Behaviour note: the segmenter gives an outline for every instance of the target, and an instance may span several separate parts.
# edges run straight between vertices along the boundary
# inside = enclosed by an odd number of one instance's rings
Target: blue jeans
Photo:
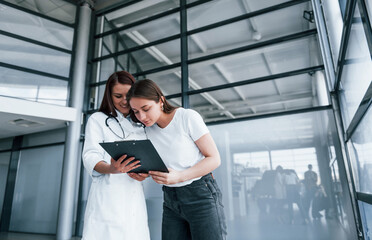
[[[200,179],[182,187],[171,187],[163,186],[164,199],[163,208],[162,235],[162,240],[186,240],[190,239],[195,240],[226,240],[226,224],[222,201],[222,194],[217,184],[210,173]]]

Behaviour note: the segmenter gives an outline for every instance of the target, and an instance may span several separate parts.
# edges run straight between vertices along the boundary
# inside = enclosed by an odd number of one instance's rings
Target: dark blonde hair
[[[115,85],[119,83],[120,84],[125,84],[130,85],[132,86],[135,82],[135,80],[133,76],[129,73],[125,71],[120,71],[113,73],[107,80],[105,89],[104,94],[101,105],[99,109],[99,110],[107,115],[111,115],[117,118],[117,114],[112,100],[112,90]],[[131,114],[132,110],[130,110]]]
[[[172,105],[166,100],[164,95],[158,85],[153,81],[149,79],[144,79],[146,80],[141,80],[134,83],[131,88],[128,92],[126,97],[129,104],[132,98],[143,98],[149,100],[155,101],[157,103],[162,102],[163,104],[163,112],[167,114],[171,113],[177,108]],[[137,119],[133,118],[134,114],[131,111],[132,118],[139,122]]]

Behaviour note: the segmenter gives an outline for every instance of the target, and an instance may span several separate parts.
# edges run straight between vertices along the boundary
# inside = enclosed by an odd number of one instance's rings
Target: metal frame
[[[188,36],[205,31],[220,27],[240,21],[245,20],[271,12],[296,5],[304,2],[308,2],[310,0],[294,0],[280,4],[260,10],[245,14],[215,23],[204,26],[193,30],[187,31],[186,35]],[[134,51],[149,47],[170,41],[177,39],[181,37],[181,32],[149,43],[134,47],[115,53],[92,59],[92,61],[99,61],[119,55],[125,54]],[[154,16],[129,24],[117,29],[125,30],[159,18],[164,16],[162,15],[159,17],[155,14]],[[115,33],[114,29],[104,33],[95,35],[95,38],[100,38],[110,34],[105,34],[109,32]],[[165,16],[175,13],[172,8],[172,12],[164,15]],[[185,6],[186,9],[192,6],[190,4]],[[201,4],[200,2],[194,2],[196,3]],[[204,3],[209,1],[203,1]]]
[[[181,7],[176,7],[176,8],[159,13],[147,18],[139,20],[121,27],[114,29],[110,30],[100,34],[97,34],[93,37],[98,38],[103,37],[110,34],[131,28],[135,26],[155,20],[178,12],[181,10]],[[199,1],[188,4],[185,5],[186,9],[192,7],[203,4],[212,0],[202,0],[200,1]],[[107,12],[102,12],[104,13],[99,13],[102,15],[106,13]]]
[[[24,41],[40,46],[66,53],[71,55],[71,62],[73,62],[74,48],[72,46],[72,50],[66,49],[49,44],[39,41],[8,32],[0,30],[0,34],[6,36],[16,39]],[[68,77],[61,76],[45,72],[27,68],[11,64],[4,63],[0,62],[0,66],[6,68],[33,74],[65,81],[70,81],[70,76]],[[76,29],[76,21],[72,24],[67,23],[54,18],[49,17],[45,15],[19,6],[5,1],[4,0],[0,0],[0,3],[10,7],[36,16],[62,25]],[[71,66],[70,71],[69,75],[71,75]],[[70,0],[66,2],[72,3]],[[73,4],[77,6],[76,3]]]
[[[335,72],[335,78],[334,87],[332,93],[332,100],[334,107],[334,113],[336,120],[339,138],[341,142],[342,150],[346,167],[346,173],[348,180],[348,186],[350,190],[350,196],[352,200],[352,204],[355,220],[355,222],[359,238],[363,238],[364,234],[359,206],[357,200],[371,204],[372,204],[372,194],[356,192],[356,189],[353,174],[351,161],[349,152],[346,146],[371,105],[372,101],[372,84],[371,82],[360,104],[347,129],[344,129],[344,125],[342,122],[342,117],[340,111],[340,98],[341,82],[343,71],[345,65],[353,62],[353,60],[346,60],[346,54],[348,49],[351,30],[353,23],[359,23],[363,24],[364,32],[366,37],[369,50],[371,56],[372,50],[372,31],[365,2],[364,0],[349,0],[346,5],[341,43],[337,65]],[[357,3],[358,5],[361,16],[361,18],[355,19],[354,14]]]
[[[72,50],[67,49],[59,47],[46,43],[32,39],[15,34],[7,32],[0,30],[0,35],[4,35],[9,37],[24,41],[37,45],[45,47],[62,52],[70,54],[72,54]]]
[[[102,16],[103,15],[107,14],[121,8],[123,8],[136,3],[141,1],[143,0],[129,0],[125,1],[119,2],[110,6],[106,8],[95,12],[95,16],[98,17]]]
[[[358,200],[363,201],[361,202],[367,203],[372,205],[372,196],[371,194],[361,193],[363,192],[358,192],[356,193],[357,195]]]
[[[24,12],[40,17],[54,22],[57,23],[73,28],[74,28],[76,22],[76,20],[74,24],[68,23],[45,15],[20,6],[10,3],[4,0],[0,0],[0,3]],[[73,1],[63,0],[76,6],[77,6],[77,4],[72,2]]]
[[[346,10],[342,35],[338,60],[338,64],[336,67],[335,72],[336,75],[335,80],[335,84],[333,90],[337,93],[340,87],[343,69],[349,41],[349,38],[351,30],[352,22],[354,14],[356,3],[357,0],[349,0],[346,7]]]
[[[221,120],[213,122],[208,122],[207,124],[208,126],[213,125],[218,125],[222,124],[229,123],[237,122],[254,120],[268,118],[283,116],[297,114],[313,112],[318,112],[326,110],[330,110],[332,109],[332,105],[325,105],[327,106],[312,107],[293,110],[284,111],[271,113],[263,114],[254,116],[250,116],[241,118],[231,119]]]
[[[11,215],[12,206],[16,180],[17,173],[21,147],[22,146],[23,136],[14,137],[11,152],[9,163],[8,172],[5,191],[4,196],[4,201],[1,215],[0,228],[1,232],[5,231],[5,232],[9,231]]]
[[[181,34],[180,38],[181,44],[180,49],[181,47],[181,88],[182,102],[182,106],[185,108],[189,108],[190,103],[189,102],[189,96],[187,92],[189,88],[189,83],[188,58],[188,44],[187,27],[187,23],[186,0],[180,0],[181,5],[180,8],[180,30]]]
[[[253,44],[249,44],[245,46],[212,54],[192,59],[186,61],[188,65],[200,62],[230,55],[242,52],[256,49],[272,45],[278,44],[284,42],[298,39],[303,38],[317,34],[317,29],[312,29],[292,34],[268,40]],[[178,67],[181,67],[181,62],[172,64],[151,69],[144,71],[131,74],[136,77],[154,73]],[[132,48],[125,50],[126,54],[136,50],[141,49],[143,45],[142,46],[134,47],[137,49]],[[90,86],[96,85],[94,86],[100,85],[105,83],[103,80],[102,82],[94,84]],[[106,57],[102,57],[91,60],[94,61],[98,61]],[[114,53],[111,57],[116,55]],[[145,44],[150,46],[150,44]],[[125,51],[120,51],[123,52]]]
[[[42,76],[53,78],[66,81],[69,81],[69,79],[70,78],[57,75],[44,72],[28,68],[18,66],[10,64],[0,62],[0,66],[3,67],[20,71],[29,73],[36,74]]]

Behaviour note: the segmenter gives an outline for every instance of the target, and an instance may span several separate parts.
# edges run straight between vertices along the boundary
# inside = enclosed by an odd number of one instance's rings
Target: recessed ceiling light
[[[40,122],[38,122],[25,119],[21,118],[18,119],[15,119],[8,122],[14,125],[25,127],[32,127],[41,126],[45,124],[46,123]]]

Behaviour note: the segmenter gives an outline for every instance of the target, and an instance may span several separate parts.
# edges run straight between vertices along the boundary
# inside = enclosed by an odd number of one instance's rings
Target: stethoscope
[[[123,128],[121,124],[118,119],[114,116],[109,114],[105,121],[105,125],[109,128],[112,133],[119,138],[124,140],[124,139],[128,138],[131,134],[130,132],[127,137],[126,135],[125,137],[125,133]],[[108,122],[110,119],[114,119],[118,124],[121,130],[122,134],[122,136],[118,135],[110,126]],[[135,125],[143,127],[147,138],[147,133],[145,127],[142,123],[134,123]]]

